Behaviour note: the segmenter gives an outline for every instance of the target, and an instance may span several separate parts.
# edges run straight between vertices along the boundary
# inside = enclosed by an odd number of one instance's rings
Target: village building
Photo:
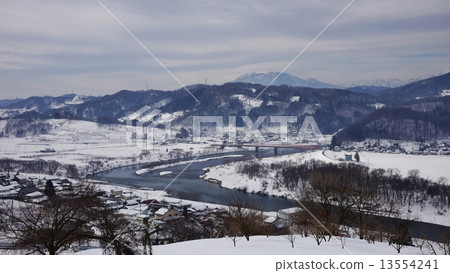
[[[182,213],[177,210],[173,208],[159,208],[155,213],[155,220],[164,220],[164,221],[173,219],[177,219],[181,217],[182,217]]]

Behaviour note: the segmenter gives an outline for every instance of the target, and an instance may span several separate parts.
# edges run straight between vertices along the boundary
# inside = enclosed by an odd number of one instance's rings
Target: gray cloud
[[[232,80],[242,73],[280,71],[348,4],[350,0],[322,1],[266,1],[133,1],[101,0],[185,85],[203,82],[206,76],[209,82],[218,84]],[[144,89],[147,83],[154,89],[178,89],[178,83],[132,39],[95,0],[71,1],[32,1],[19,0],[3,3],[0,13],[0,98],[49,94],[56,95],[70,92],[99,94],[112,93],[121,89]],[[435,0],[427,1],[423,0],[371,1],[358,0],[286,71],[302,78],[313,77],[332,83],[383,78],[409,78],[427,74],[438,74],[447,69],[450,57],[450,5],[445,1]]]

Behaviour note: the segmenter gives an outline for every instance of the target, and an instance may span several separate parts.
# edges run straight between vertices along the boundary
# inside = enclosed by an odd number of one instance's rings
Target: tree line
[[[408,231],[408,220],[416,220],[411,217],[411,207],[418,204],[422,209],[426,206],[431,204],[439,212],[444,211],[450,207],[450,186],[446,184],[446,178],[441,178],[436,182],[420,177],[419,170],[409,170],[407,177],[402,177],[398,169],[371,169],[360,164],[348,163],[335,164],[312,160],[300,164],[293,162],[284,162],[268,164],[264,169],[270,169],[276,173],[277,180],[290,191],[296,194],[301,202],[303,208],[309,212],[293,220],[289,230],[292,238],[292,229],[303,236],[313,235],[318,244],[335,236],[343,236],[349,226],[360,238],[372,243],[377,240],[386,241],[395,247],[398,251],[407,244],[411,244],[411,238]],[[250,178],[254,176],[264,177],[266,174],[258,174],[257,170],[263,167],[257,162],[248,162],[238,168],[239,172],[248,174]],[[443,244],[448,247],[450,242],[447,238]],[[407,220],[400,220],[400,216],[406,216]]]
[[[65,173],[67,177],[72,178],[78,178],[80,175],[77,167],[73,164],[62,164],[57,161],[53,160],[44,160],[40,159],[28,160],[19,160],[4,158],[0,159],[0,170],[11,173],[12,176],[16,173],[37,173],[51,175],[56,175]]]

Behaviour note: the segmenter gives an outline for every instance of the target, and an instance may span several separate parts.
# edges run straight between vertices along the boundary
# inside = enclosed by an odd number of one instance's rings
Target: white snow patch
[[[176,111],[178,112],[168,113],[161,114],[159,118],[157,118],[155,122],[161,124],[165,124],[169,123],[178,118],[183,116],[183,111]]]
[[[86,101],[86,97],[82,95],[77,95],[71,100],[69,100],[64,103],[67,105],[78,105],[84,103]]]
[[[385,104],[381,103],[374,103],[376,104],[371,104],[370,106],[376,109],[379,109],[385,107]]]
[[[294,96],[290,98],[290,102],[299,102],[300,98],[299,96]]]
[[[442,91],[440,95],[441,96],[450,96],[450,89],[446,89],[442,90]]]
[[[246,112],[247,113],[252,109],[258,107],[260,107],[263,102],[263,100],[259,99],[254,99],[250,97],[240,94],[234,94],[236,95],[232,95],[231,98],[235,98],[239,100],[243,105]]]

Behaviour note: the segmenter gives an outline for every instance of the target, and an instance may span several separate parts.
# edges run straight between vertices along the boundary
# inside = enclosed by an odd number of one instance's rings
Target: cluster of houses
[[[345,151],[351,151],[355,152],[358,151],[362,151],[382,153],[391,153],[398,154],[403,153],[403,154],[426,155],[450,155],[450,142],[445,141],[440,143],[434,143],[430,144],[422,143],[416,147],[412,148],[407,148],[406,146],[396,142],[387,144],[375,143],[375,144],[368,142],[358,146],[352,145],[345,145],[341,147],[336,146],[334,149],[336,151],[341,151],[341,149]]]
[[[50,181],[53,185],[56,192],[63,191],[71,187],[72,183],[66,179],[55,179],[49,180],[36,177],[32,176],[28,176],[17,173],[13,174],[2,172],[4,173],[0,173],[0,199],[13,199],[40,204],[44,203],[48,201],[48,197],[43,193],[47,182]]]
[[[164,200],[148,199],[144,200],[136,195],[130,190],[116,190],[112,189],[109,193],[105,192],[101,192],[100,198],[106,205],[112,209],[119,210],[120,213],[130,216],[139,221],[147,222],[148,221],[168,221],[182,218],[187,215],[203,213],[211,210],[211,209],[206,206],[200,210],[198,207],[194,208],[191,204],[182,201],[174,202],[169,202]],[[218,209],[217,208],[213,208],[212,210]]]
[[[159,233],[155,234],[154,239],[154,243],[161,244],[172,242],[171,234],[165,231],[165,225],[177,224],[188,219],[194,219],[201,227],[214,229],[215,226],[222,221],[225,214],[225,210],[222,206],[212,207],[205,205],[198,205],[193,206],[189,203],[181,200],[174,202],[169,202],[164,200],[146,199],[142,200],[130,190],[112,190],[109,192],[102,192],[101,200],[112,209],[118,210],[122,214],[128,216],[130,220],[141,222],[147,224],[155,230],[159,230]],[[271,226],[276,230],[281,230],[292,225],[295,219],[304,214],[304,210],[296,207],[270,212],[263,212],[264,219],[264,223]],[[216,230],[218,235],[221,230]]]
[[[99,197],[110,209],[115,210],[125,215],[131,220],[141,222],[147,224],[158,232],[153,236],[156,244],[162,244],[173,242],[172,236],[164,227],[171,224],[177,224],[188,219],[195,219],[197,224],[203,228],[213,230],[217,227],[217,223],[222,220],[225,210],[222,206],[212,207],[205,205],[198,205],[192,206],[191,203],[181,200],[169,202],[164,199],[160,200],[152,199],[143,199],[138,196],[131,190],[123,190],[111,189],[109,192],[103,191],[98,192]],[[45,204],[50,198],[44,194],[47,183],[51,182],[56,194],[58,194],[72,187],[72,183],[66,179],[54,179],[50,180],[29,176],[22,175],[18,173],[12,175],[8,173],[0,173],[0,199],[11,199],[40,204]],[[264,222],[278,229],[281,229],[289,226],[294,218],[298,217],[302,210],[298,208],[281,209],[277,212],[264,212]]]

